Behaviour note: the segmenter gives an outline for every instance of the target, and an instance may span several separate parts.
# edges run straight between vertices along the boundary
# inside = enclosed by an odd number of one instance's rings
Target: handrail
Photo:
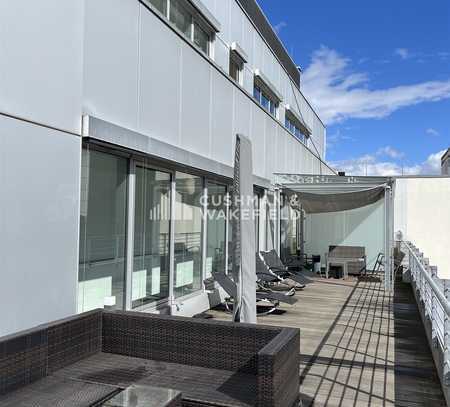
[[[414,258],[421,269],[423,275],[432,289],[437,298],[438,299],[447,315],[450,316],[450,303],[445,296],[441,289],[430,274],[425,268],[422,262],[418,257],[408,242],[404,242],[405,245]]]

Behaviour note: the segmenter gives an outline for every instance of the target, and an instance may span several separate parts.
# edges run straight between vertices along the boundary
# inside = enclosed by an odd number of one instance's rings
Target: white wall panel
[[[209,155],[210,114],[211,96],[210,92],[211,86],[211,66],[198,56],[197,52],[183,42],[181,52],[182,59],[181,66],[181,114],[180,131],[181,135],[180,146],[190,151],[207,156]]]
[[[220,39],[218,37],[214,45],[214,61],[226,72],[230,71],[229,70],[230,56],[229,50],[230,50],[228,45]]]
[[[253,61],[253,44],[255,31],[252,24],[250,22],[247,18],[243,18],[243,37],[242,44],[240,44],[243,49],[247,54],[248,58],[249,61]]]
[[[276,161],[275,172],[291,172],[287,165],[286,154],[287,147],[287,143],[288,137],[287,139],[284,129],[279,128],[277,132],[277,154]]]
[[[254,85],[254,75],[252,71],[247,67],[244,70],[243,86],[246,91],[251,95],[253,95]]]
[[[278,147],[279,147],[277,142],[278,136],[278,125],[271,120],[270,118],[266,117],[265,122],[266,145],[265,150],[265,176],[268,180],[273,178],[273,173],[276,172],[277,165]]]
[[[254,31],[253,48],[253,61],[249,61],[249,66],[252,70],[257,69],[263,69],[264,65],[263,48],[264,50],[265,45],[261,37],[255,32]]]
[[[252,109],[251,108],[253,103],[242,92],[237,89],[234,89],[234,134],[240,133],[252,139],[253,135],[251,131]]]
[[[84,112],[131,129],[137,129],[138,119],[138,65],[139,5],[138,1],[110,0],[86,0],[84,70]]]
[[[265,177],[266,173],[265,168],[267,164],[265,158],[266,157],[265,152],[267,142],[266,137],[266,113],[261,111],[258,107],[254,105],[252,114],[252,133],[251,137],[253,150],[253,159],[254,171],[258,176]],[[270,133],[268,133],[268,137],[270,137]]]
[[[139,131],[166,142],[175,144],[179,143],[180,119],[180,105],[181,89],[180,84],[181,56],[181,44],[177,35],[167,28],[162,26],[154,15],[144,9],[141,16],[140,49],[140,62],[139,101]],[[159,61],[164,61],[164,64],[155,62],[156,55]]]
[[[231,15],[230,7],[234,0],[215,0],[215,11],[214,15],[217,20],[221,23],[222,29],[220,33],[218,34],[225,42],[229,43],[233,42],[230,39],[230,13]]]
[[[78,274],[78,258],[79,190],[81,141],[80,137],[34,125],[0,115],[0,182],[2,189],[0,204],[0,250],[1,266],[0,303],[1,312],[0,325],[0,336],[74,314],[76,310],[76,285]]]
[[[228,80],[218,73],[212,70],[212,93],[211,116],[212,130],[211,135],[212,139],[211,144],[211,158],[220,162],[231,165],[233,154],[232,146],[233,132],[233,121],[229,118],[233,118],[233,89],[229,84]]]
[[[278,123],[251,100],[253,89],[253,68],[260,68],[284,95],[285,102],[297,107],[289,78],[260,36],[234,0],[209,0],[205,4],[223,25],[215,44],[215,60],[227,74],[229,66],[229,50],[226,42],[237,41],[250,57],[244,71],[244,88],[250,95],[245,94],[221,74],[205,59],[150,11],[134,0],[113,0],[118,7],[106,6],[106,0],[86,0],[88,6],[86,12],[86,46],[85,57],[86,77],[84,106],[86,111],[100,118],[122,126],[137,130],[142,133],[223,163],[232,165],[235,133],[241,133],[253,139],[255,154],[255,170],[258,175],[271,178],[273,172],[312,172],[314,157]],[[300,111],[316,136],[323,134],[323,128],[301,94],[296,90]],[[284,122],[283,104],[280,108],[280,121]],[[324,144],[316,141],[320,151]]]
[[[244,16],[242,11],[238,4],[234,1],[230,1],[230,9],[231,13],[230,14],[231,18],[230,23],[230,43],[235,41],[242,45],[243,41],[243,22]]]
[[[414,243],[425,256],[430,259],[430,264],[438,267],[438,278],[450,279],[450,259],[449,255],[450,239],[449,235],[450,225],[450,212],[447,207],[450,200],[450,177],[437,178],[408,178],[396,180],[394,204],[394,231],[402,231],[405,240],[409,240]]]
[[[7,1],[0,1],[0,111],[70,131],[80,133],[81,119],[82,67],[83,55],[83,1],[67,0],[45,0],[34,2]]]

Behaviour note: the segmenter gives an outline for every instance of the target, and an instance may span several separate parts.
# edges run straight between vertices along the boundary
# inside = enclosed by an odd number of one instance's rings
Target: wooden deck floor
[[[385,292],[381,281],[377,278],[370,281],[324,279],[314,278],[314,282],[303,291],[296,294],[298,304],[282,307],[286,312],[281,315],[270,315],[259,318],[259,323],[295,327],[301,329],[301,383],[300,390],[303,406],[428,406],[446,406],[420,317],[409,285],[398,283],[394,295]],[[228,314],[212,311],[215,318],[229,318]]]

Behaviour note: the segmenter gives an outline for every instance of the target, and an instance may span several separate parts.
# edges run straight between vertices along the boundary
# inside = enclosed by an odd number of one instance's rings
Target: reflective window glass
[[[225,271],[226,233],[226,217],[227,213],[226,202],[226,186],[208,182],[208,195],[207,218],[207,242],[206,265],[206,277],[210,277],[212,273]]]
[[[210,39],[209,35],[198,23],[194,23],[194,42],[201,50],[207,54],[208,54],[209,43]]]
[[[260,87],[254,86],[254,94],[253,94],[255,99],[259,102],[257,103],[261,103],[261,92],[259,88]]]
[[[128,160],[121,157],[92,150],[83,149],[82,154],[81,182],[80,217],[80,234],[78,292],[78,311],[82,312],[106,306],[115,309],[123,309],[125,297],[126,241],[127,185]]]
[[[167,12],[167,0],[149,0],[152,5],[165,16],[166,16]]]
[[[136,170],[135,199],[134,235],[134,252],[132,282],[132,304],[133,308],[167,298],[169,294],[169,252],[170,230],[170,194],[171,174],[137,165]]]
[[[174,294],[176,298],[200,290],[202,286],[202,233],[203,209],[202,205],[203,187],[203,179],[199,177],[184,173],[176,172],[176,189],[174,218]]]
[[[187,38],[191,38],[192,15],[188,11],[182,4],[181,0],[171,0],[170,5],[170,21],[175,24],[175,25]]]

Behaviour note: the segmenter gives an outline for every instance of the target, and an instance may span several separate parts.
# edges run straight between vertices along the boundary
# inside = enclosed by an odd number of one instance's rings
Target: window
[[[306,139],[306,137],[296,124],[287,116],[286,115],[285,122],[285,126],[287,130],[303,143],[305,143]]]
[[[152,6],[171,22],[185,37],[206,54],[210,55],[210,46],[213,30],[213,29],[205,19],[185,0],[149,0]]]
[[[194,44],[202,50],[205,54],[209,54],[209,49],[210,37],[208,33],[196,22],[194,24]]]
[[[239,46],[235,43],[232,43],[230,51],[230,76],[237,84],[242,85],[244,81],[244,65],[246,60],[241,54],[243,52]]]
[[[149,0],[152,5],[161,13],[164,15],[168,14],[167,13],[167,0]]]
[[[123,310],[125,301],[126,247],[127,185],[128,160],[121,157],[92,150],[82,149],[82,159],[80,221],[79,273],[78,282],[78,311],[81,312],[103,307],[106,305]]]
[[[169,260],[170,212],[170,197],[171,177],[169,173],[163,172],[137,165],[136,170],[135,199],[134,240],[133,268],[132,279],[132,307],[136,308],[146,304],[165,299],[169,297],[169,274],[170,264]]]
[[[175,177],[176,181],[175,213],[174,226],[174,294],[176,298],[192,293],[201,289],[202,283],[202,235],[203,213],[202,201],[203,191],[203,179],[193,175],[177,172]]]
[[[170,14],[169,19],[187,38],[191,39],[192,25],[192,16],[188,11],[183,5],[181,0],[170,0]]]
[[[255,83],[254,88],[254,97],[261,106],[266,110],[273,116],[276,117],[277,115],[278,107],[278,103],[257,85]]]
[[[288,196],[281,194],[280,211],[280,258],[284,261],[290,257],[297,254],[298,246],[298,213],[290,205]]]
[[[242,66],[232,55],[230,58],[230,64],[229,73],[231,78],[235,80],[238,84],[242,84],[242,79],[241,81],[242,73]]]
[[[226,217],[227,213],[226,200],[226,194],[227,190],[226,186],[208,182],[207,229],[207,240],[206,267],[206,277],[210,277],[212,273],[221,272],[225,272],[226,228]]]
[[[254,191],[254,213],[255,235],[255,246],[256,252],[259,252],[260,228],[260,220],[261,200],[261,196],[259,192],[260,191]]]

